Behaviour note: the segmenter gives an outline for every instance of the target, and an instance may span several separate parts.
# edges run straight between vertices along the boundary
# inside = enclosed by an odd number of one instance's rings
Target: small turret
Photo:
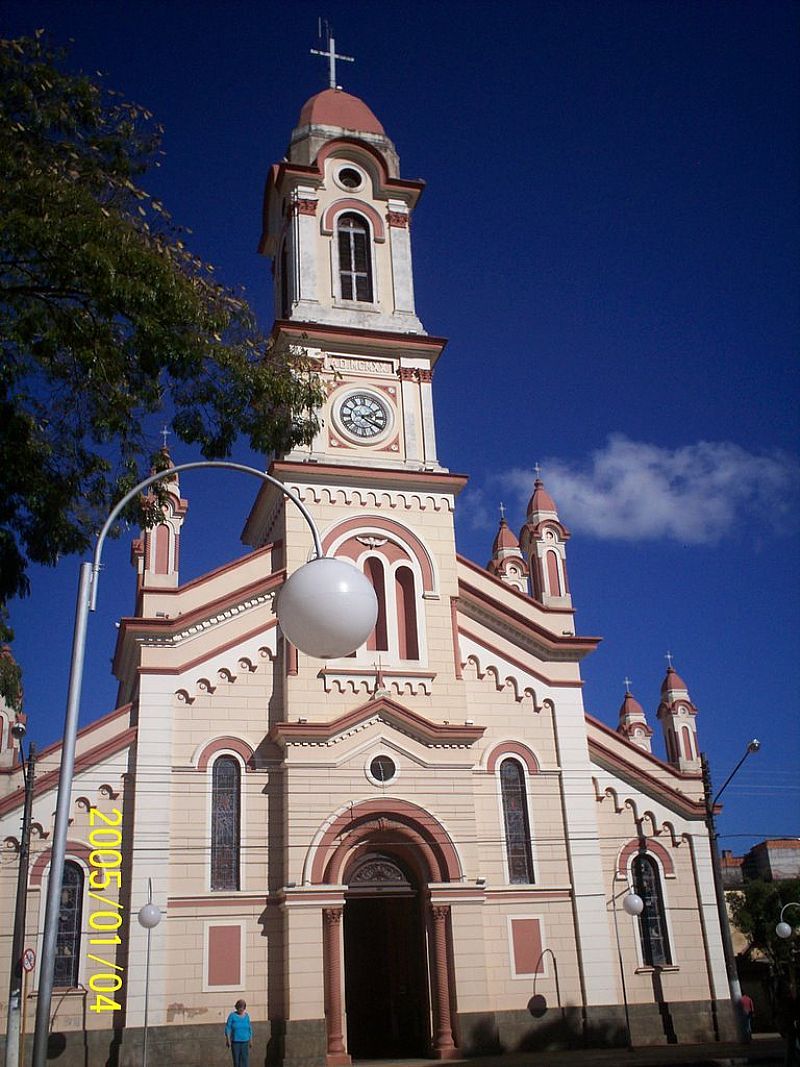
[[[671,661],[671,654],[667,653],[669,663],[665,677],[661,687],[661,701],[659,705],[657,715],[663,730],[668,761],[685,773],[700,773],[701,767],[696,724],[697,709],[690,699],[686,684],[673,667]]]
[[[519,542],[509,527],[504,514],[504,506],[500,504],[501,516],[499,527],[492,548],[492,556],[487,565],[487,570],[507,584],[524,593],[528,592],[528,584],[525,559],[520,548]]]
[[[188,509],[188,501],[180,496],[179,478],[176,474],[171,480],[165,482],[169,498],[163,508],[163,518],[161,522],[147,529],[143,529],[140,537],[134,540],[131,551],[131,561],[137,570],[137,592],[152,589],[176,588],[179,583],[179,561],[180,531]],[[166,445],[161,449],[169,467],[174,466]]]
[[[626,688],[624,698],[619,711],[619,719],[617,731],[629,741],[650,754],[652,751],[651,740],[653,732],[647,722],[645,713],[641,705],[632,694],[630,690],[630,680],[626,678],[625,683]]]
[[[538,470],[527,512],[527,520],[520,533],[520,547],[527,558],[533,596],[546,606],[567,609],[572,609],[572,600],[569,588],[566,564],[566,542],[571,535],[566,527],[560,522],[555,504],[538,475]]]

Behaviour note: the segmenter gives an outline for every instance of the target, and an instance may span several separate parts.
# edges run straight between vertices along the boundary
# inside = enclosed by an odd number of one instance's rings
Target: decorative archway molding
[[[255,756],[254,750],[244,739],[228,735],[205,742],[192,760],[199,771],[206,771],[210,762],[218,752],[232,752],[237,754],[242,760],[246,771],[254,770]]]
[[[381,532],[405,547],[416,560],[419,565],[422,578],[423,594],[438,594],[438,583],[432,558],[423,542],[411,529],[401,523],[382,515],[359,515],[336,524],[324,533],[322,540],[323,551],[327,554],[334,554],[337,548],[354,532],[362,533]]]
[[[501,760],[508,756],[516,756],[525,766],[529,774],[539,773],[540,767],[535,755],[529,747],[518,741],[504,741],[495,745],[491,750],[488,756],[486,766],[488,772],[494,773]]]
[[[51,861],[52,849],[48,848],[39,854],[31,867],[29,881],[30,886],[41,887],[44,875]],[[66,844],[65,859],[79,859],[88,869],[89,865],[90,847],[82,842],[68,840]]]
[[[315,884],[338,884],[346,862],[354,849],[388,830],[409,845],[409,856],[424,864],[427,869],[419,873],[428,882],[456,882],[463,877],[461,865],[456,849],[450,837],[435,817],[421,807],[400,799],[384,797],[361,802],[339,813],[323,831],[307,861],[310,883]]]
[[[629,869],[631,860],[634,855],[640,852],[656,856],[660,862],[666,877],[675,877],[675,871],[674,863],[670,854],[664,846],[650,838],[646,838],[643,842],[637,838],[629,841],[621,850],[618,858],[617,869],[617,874],[622,877],[626,876]]]

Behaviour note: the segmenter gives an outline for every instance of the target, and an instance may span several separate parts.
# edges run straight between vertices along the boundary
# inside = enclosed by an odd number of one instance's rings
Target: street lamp
[[[789,908],[797,907],[800,908],[800,902],[789,902],[782,907],[780,914],[779,921],[775,929],[776,935],[781,939],[786,940],[792,936],[793,928],[790,924],[784,921],[784,913]]]
[[[745,1038],[743,1017],[738,1008],[741,997],[741,990],[732,941],[722,881],[721,866],[714,808],[721,796],[749,755],[758,752],[761,746],[757,739],[752,739],[748,744],[744,753],[717,793],[713,795],[708,761],[705,753],[701,754],[701,765],[704,791],[705,821],[708,830],[715,892],[727,976],[731,998],[737,1010],[737,1021],[741,1038]]]
[[[122,510],[152,484],[187,470],[210,468],[233,470],[253,475],[274,486],[299,509],[310,529],[314,545],[314,557],[291,575],[277,596],[276,613],[283,633],[300,651],[317,658],[337,658],[351,653],[364,642],[374,627],[378,611],[377,598],[369,581],[352,563],[324,556],[320,536],[312,516],[298,496],[270,474],[251,467],[230,462],[209,460],[182,464],[157,473],[138,483],[113,509],[98,536],[92,563],[81,563],[61,761],[42,947],[32,1067],[46,1067],[49,1019],[53,987],[61,887],[66,846],[89,612],[95,610],[103,544],[110,530]]]
[[[617,908],[617,900],[623,896],[622,907],[625,912],[632,917],[640,916],[644,907],[644,900],[627,884],[625,889],[613,895],[611,899],[619,964],[625,1016],[627,1044],[628,1048],[632,1048],[632,1040],[625,975],[618,921]]]
[[[137,918],[140,925],[147,930],[146,968],[145,973],[145,1001],[144,1022],[143,1055],[142,1063],[143,1067],[147,1067],[148,1039],[149,980],[150,972],[151,934],[153,929],[158,926],[162,919],[162,913],[159,907],[152,902],[152,879],[148,877],[148,902],[139,910]]]

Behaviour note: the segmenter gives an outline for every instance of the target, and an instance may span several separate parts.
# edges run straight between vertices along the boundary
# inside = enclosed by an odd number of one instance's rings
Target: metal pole
[[[708,829],[714,887],[727,976],[731,998],[734,1003],[737,1026],[740,1037],[744,1039],[744,1029],[739,1004],[741,997],[741,990],[732,941],[722,881],[720,856],[714,810],[714,804],[709,765],[705,753],[700,756],[704,791],[705,813],[705,822]],[[738,764],[736,770],[744,761],[744,757]]]
[[[71,798],[89,610],[95,610],[102,548],[111,526],[125,506],[151,484],[187,470],[206,468],[230,469],[254,475],[276,487],[299,508],[311,531],[316,558],[323,558],[323,552],[319,532],[309,511],[297,495],[272,475],[251,467],[227,461],[197,461],[176,466],[157,473],[138,483],[112,510],[99,535],[92,563],[81,563],[75,621],[56,811],[39,975],[33,1056],[33,1067],[46,1067],[60,902]]]
[[[152,931],[148,927],[147,932],[146,965],[145,982],[144,1034],[143,1043],[143,1067],[147,1067],[148,1053],[148,1020],[149,998],[150,956],[151,958],[151,935]]]
[[[627,1044],[628,1049],[632,1049],[632,1039],[624,967],[618,923],[616,900],[619,894],[612,895],[612,907],[618,955],[625,1016]]]
[[[49,879],[39,976],[33,1057],[33,1067],[46,1067],[50,1009],[53,988],[60,901],[72,789],[80,697],[84,664],[89,605],[92,581],[92,564],[85,562],[81,563],[70,676],[67,701]]]
[[[21,743],[20,755],[25,783],[25,792],[20,847],[15,913],[12,942],[5,1057],[5,1067],[17,1067],[20,1061],[21,1021],[23,975],[22,960],[25,939],[29,861],[32,809],[36,754],[35,745],[31,743],[26,767]]]

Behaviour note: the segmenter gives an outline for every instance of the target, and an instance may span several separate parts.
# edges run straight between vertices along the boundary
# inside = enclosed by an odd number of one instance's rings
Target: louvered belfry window
[[[356,214],[344,214],[339,218],[337,226],[340,284],[341,299],[365,302],[372,302],[373,294],[369,229],[366,222]]]
[[[66,861],[64,866],[59,911],[54,974],[54,986],[64,988],[77,986],[79,973],[81,926],[84,876],[81,868],[76,862]]]
[[[524,772],[520,764],[515,759],[505,759],[500,766],[500,779],[509,879],[512,884],[533,884],[534,878]]]
[[[214,762],[212,776],[211,870],[211,890],[240,890],[240,765],[233,756],[222,756]]]
[[[658,870],[652,858],[646,855],[637,855],[633,861],[632,869],[634,889],[644,902],[644,907],[639,919],[642,955],[645,964],[651,966],[667,966],[671,964],[671,957],[662,892]]]

